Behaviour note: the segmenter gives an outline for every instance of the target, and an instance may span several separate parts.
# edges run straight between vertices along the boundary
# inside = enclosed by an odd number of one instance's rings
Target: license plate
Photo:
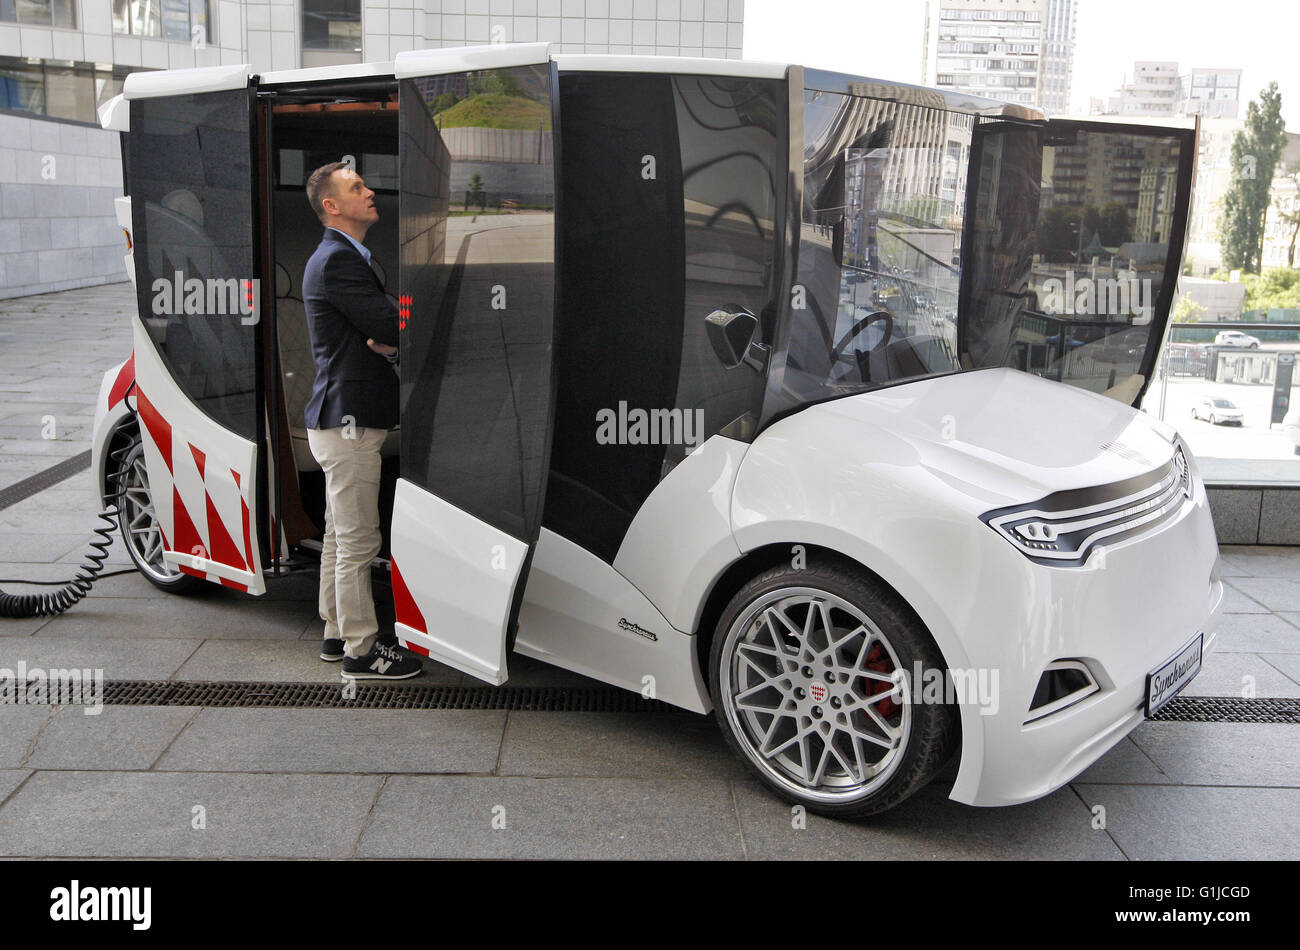
[[[1171,659],[1147,676],[1146,716],[1152,716],[1200,672],[1202,660],[1203,634],[1198,634],[1192,641]]]

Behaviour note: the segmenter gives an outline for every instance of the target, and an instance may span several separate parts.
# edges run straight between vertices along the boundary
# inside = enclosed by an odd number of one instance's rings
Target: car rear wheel
[[[783,566],[761,573],[735,595],[720,618],[711,648],[710,677],[717,718],[727,742],[771,791],[814,812],[835,817],[864,817],[896,806],[929,782],[954,752],[959,729],[955,706],[922,702],[912,681],[915,669],[941,675],[945,668],[941,654],[918,617],[865,572],[832,562],[811,563],[803,570]]]
[[[120,474],[121,496],[119,500],[119,524],[124,544],[136,568],[152,585],[171,593],[182,594],[191,593],[205,587],[204,581],[167,565],[163,559],[163,542],[161,530],[153,503],[143,446],[138,437],[124,455]]]

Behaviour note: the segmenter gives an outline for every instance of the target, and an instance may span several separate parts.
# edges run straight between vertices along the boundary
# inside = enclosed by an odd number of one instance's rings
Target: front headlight
[[[1036,563],[1065,567],[1084,565],[1091,551],[1100,544],[1114,544],[1152,530],[1176,515],[1185,500],[1191,497],[1193,472],[1189,458],[1179,441],[1175,443],[1172,459],[1154,472],[1102,486],[1057,492],[1030,504],[997,509],[981,515],[982,520]]]

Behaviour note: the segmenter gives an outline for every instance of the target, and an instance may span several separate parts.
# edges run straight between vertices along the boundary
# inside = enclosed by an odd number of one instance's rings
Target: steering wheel
[[[871,348],[870,353],[885,347],[892,337],[893,319],[892,314],[885,310],[877,310],[856,321],[836,344],[831,354],[832,362],[837,361],[842,358],[849,344],[870,325],[875,322],[884,321],[884,330],[880,340]]]

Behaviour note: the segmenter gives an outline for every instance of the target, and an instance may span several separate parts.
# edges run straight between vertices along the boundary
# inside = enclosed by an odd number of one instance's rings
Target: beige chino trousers
[[[380,428],[339,427],[307,430],[310,451],[324,471],[326,482],[325,530],[321,560],[319,615],[325,622],[324,639],[343,639],[346,657],[364,657],[374,645],[378,629],[372,591],[371,566],[382,545],[378,502],[382,462],[380,452],[388,431]]]

